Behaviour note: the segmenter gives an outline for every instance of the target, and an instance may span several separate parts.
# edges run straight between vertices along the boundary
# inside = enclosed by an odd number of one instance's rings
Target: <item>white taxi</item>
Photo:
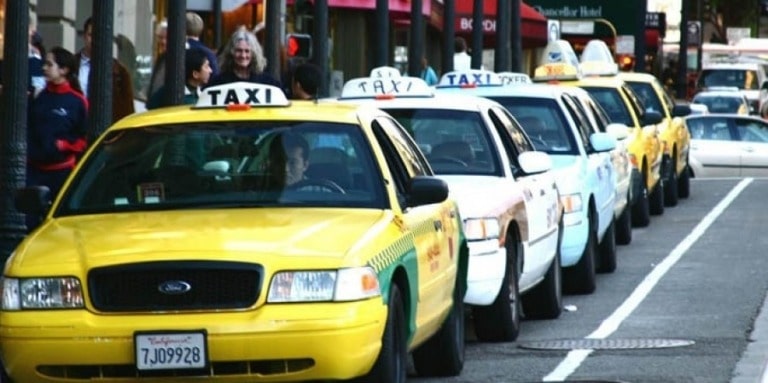
[[[616,269],[616,253],[614,227],[615,174],[609,153],[616,145],[616,140],[607,133],[593,132],[586,117],[580,111],[577,100],[559,86],[535,84],[507,86],[492,72],[480,70],[450,72],[443,75],[437,86],[438,93],[454,95],[462,94],[482,96],[499,102],[512,113],[532,141],[536,149],[547,152],[552,159],[557,176],[557,185],[564,208],[564,229],[560,252],[564,275],[564,287],[567,292],[585,294],[593,292],[596,287],[596,271],[611,272]]]
[[[550,157],[543,152],[536,151],[526,135],[505,108],[493,101],[473,96],[437,95],[422,79],[411,77],[389,78],[368,77],[350,80],[343,86],[341,102],[371,103],[388,113],[408,131],[423,151],[435,174],[448,183],[451,197],[457,201],[469,247],[468,284],[464,302],[472,305],[472,316],[477,337],[485,341],[511,341],[517,338],[522,312],[529,318],[557,318],[562,310],[561,267],[557,255],[560,239],[561,211]]]

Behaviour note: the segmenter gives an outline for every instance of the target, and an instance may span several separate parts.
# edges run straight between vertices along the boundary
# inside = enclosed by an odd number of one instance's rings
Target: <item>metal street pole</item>
[[[329,90],[330,77],[329,62],[329,54],[328,29],[329,25],[328,4],[328,0],[314,0],[314,12],[313,16],[314,20],[313,43],[313,62],[319,67],[322,74],[320,85],[318,92],[318,98],[323,97],[328,97],[330,93]]]
[[[496,31],[496,38],[494,56],[494,68],[496,72],[510,71],[510,53],[511,27],[511,5],[509,0],[497,0]],[[512,2],[518,3],[517,0]]]
[[[185,52],[186,28],[186,0],[174,0],[168,2],[167,7],[168,31],[165,76],[166,98],[166,105],[179,105],[183,103],[185,80],[184,60]]]
[[[483,38],[483,16],[484,18],[483,0],[474,0],[473,5],[472,36],[471,67],[474,69],[480,69],[482,66]]]
[[[408,72],[411,76],[418,77],[420,76],[421,68],[421,60],[424,56],[425,40],[425,23],[422,11],[423,0],[411,0],[411,13],[410,36],[410,41],[408,51]]]
[[[677,92],[676,95],[678,99],[686,99],[687,95],[687,54],[688,42],[689,0],[682,0],[680,27],[679,26],[680,34],[678,60],[678,67],[676,83]]]
[[[703,41],[699,41],[699,44],[697,44],[697,62],[696,69],[697,73],[701,71],[702,67],[702,57],[703,53],[702,51]],[[703,30],[704,23],[703,20],[703,0],[697,0],[697,19],[700,24],[701,28],[699,30]],[[757,16],[758,24],[758,38],[759,35],[760,10],[758,10],[758,18]]]
[[[376,34],[375,38],[374,67],[389,65],[389,59],[390,55],[389,50],[389,35],[390,31],[389,12],[389,0],[376,0],[375,21],[375,28]]]
[[[454,41],[455,43],[455,0],[444,0],[443,36],[443,41],[442,48],[443,46],[442,63],[442,73],[446,73],[453,70],[453,56],[455,52]]]
[[[271,75],[276,79],[281,79],[281,59],[280,50],[282,43],[280,33],[280,14],[281,6],[277,1],[285,3],[285,0],[271,0],[264,3],[266,8],[265,15],[265,39],[264,48],[267,61],[267,67],[265,71]]]
[[[222,4],[222,0],[213,0],[213,15],[214,19],[213,34],[213,44],[215,49],[217,49],[221,46],[222,40],[222,27],[223,21]]]
[[[25,216],[15,209],[14,198],[15,191],[26,184],[27,130],[27,118],[29,75],[28,55],[29,51],[28,41],[29,17],[29,1],[8,1],[6,5],[5,14],[6,20],[4,33],[5,41],[3,51],[5,59],[3,63],[2,78],[6,80],[0,90],[0,240],[0,260],[3,264],[26,234]]]
[[[646,20],[647,10],[647,0],[637,0],[637,25],[635,35],[634,53],[635,55],[635,63],[634,71],[637,72],[642,73],[646,72],[645,67],[646,48],[645,43]]]
[[[522,39],[522,21],[520,1],[513,1],[510,7],[511,29],[510,28],[511,36],[511,71],[516,72],[522,72],[523,70],[522,62],[523,58]]]
[[[114,12],[114,0],[103,0],[93,2],[93,23],[92,28],[93,34],[91,66],[93,72],[90,76],[89,91],[88,142],[94,142],[98,136],[112,124],[113,112],[113,58],[112,54],[114,30],[113,24]]]

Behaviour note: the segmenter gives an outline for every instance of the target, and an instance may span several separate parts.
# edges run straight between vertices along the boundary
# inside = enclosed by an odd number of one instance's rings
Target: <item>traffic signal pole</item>
[[[264,70],[276,79],[281,80],[281,59],[280,50],[283,37],[280,32],[280,25],[281,9],[286,8],[277,3],[285,3],[285,0],[272,0],[264,2],[266,8],[265,15],[265,40],[264,44],[265,56],[267,60],[267,68]]]
[[[389,65],[389,35],[390,31],[389,24],[389,0],[376,0],[375,21],[375,38],[376,44],[374,44],[374,67],[385,66]]]
[[[455,35],[455,0],[444,0],[443,36],[442,55],[442,74],[453,70],[453,58],[455,51],[454,43]]]
[[[93,80],[89,84],[90,90],[89,94],[88,135],[88,142],[91,143],[112,124],[113,112],[113,57],[112,53],[114,34],[114,0],[102,0],[93,2],[93,23],[92,27],[93,35],[91,65],[92,75],[89,77]]]
[[[523,72],[522,59],[523,61],[522,37],[521,10],[520,5],[521,1],[513,0],[511,6],[510,4],[511,10],[511,71],[516,72]]]
[[[425,22],[422,13],[422,0],[411,0],[411,12],[410,39],[408,57],[408,72],[411,76],[420,77],[421,67],[421,61],[424,56],[425,38]]]
[[[511,30],[510,26],[511,12],[511,5],[509,0],[497,0],[496,31],[496,37],[494,57],[494,70],[498,72],[510,71],[510,50]]]
[[[330,80],[329,61],[328,22],[329,24],[328,9],[328,0],[314,0],[314,12],[313,51],[312,55],[314,64],[318,66],[322,74],[320,84],[317,97],[329,97],[329,84]]]
[[[473,0],[472,36],[471,68],[476,69],[480,69],[482,65],[483,37],[483,27],[484,7],[483,0]]]
[[[677,77],[676,82],[677,82],[676,87],[677,91],[676,95],[678,99],[686,99],[687,95],[687,54],[688,40],[689,0],[682,0],[680,26],[679,28],[680,34]]]

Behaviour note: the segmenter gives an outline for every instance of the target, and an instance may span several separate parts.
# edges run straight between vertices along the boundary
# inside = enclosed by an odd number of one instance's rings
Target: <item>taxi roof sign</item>
[[[578,67],[565,63],[548,63],[535,68],[533,80],[538,82],[556,80],[576,80],[581,78],[581,73]]]
[[[291,104],[281,88],[271,85],[248,82],[235,82],[206,88],[202,91],[198,100],[194,107],[197,108],[226,108],[232,105],[247,105],[254,107],[287,106]]]
[[[343,87],[339,99],[371,99],[421,97],[434,97],[434,90],[421,78],[405,76],[394,78],[377,78],[367,77],[352,79],[346,82]]]
[[[541,65],[534,70],[534,81],[570,80],[580,79],[581,75],[581,71],[578,59],[570,43],[564,40],[556,40],[548,43],[541,57]]]
[[[533,83],[531,79],[528,75],[524,73],[514,72],[498,72],[497,75],[501,79],[503,84],[508,86],[509,85],[524,84],[528,84]]]
[[[504,85],[502,78],[497,74],[487,70],[475,69],[468,69],[470,70],[451,71],[442,75],[438,84],[437,83],[437,88],[454,88],[477,87],[502,86]]]
[[[380,66],[372,69],[369,76],[372,78],[389,78],[402,77],[401,72],[397,68],[389,66]]]
[[[612,54],[604,40],[594,39],[587,43],[582,53],[581,60],[581,70],[583,75],[595,75],[610,76],[618,74],[618,66]]]

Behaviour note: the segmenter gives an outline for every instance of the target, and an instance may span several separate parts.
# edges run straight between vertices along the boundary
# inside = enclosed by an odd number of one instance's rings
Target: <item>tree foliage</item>
[[[712,26],[714,31],[712,38],[713,42],[726,42],[726,29],[730,27],[751,28],[753,37],[757,37],[760,13],[760,0],[686,0],[692,2],[690,19],[695,21],[698,17],[698,5],[702,4],[702,17],[704,24],[708,24]]]

